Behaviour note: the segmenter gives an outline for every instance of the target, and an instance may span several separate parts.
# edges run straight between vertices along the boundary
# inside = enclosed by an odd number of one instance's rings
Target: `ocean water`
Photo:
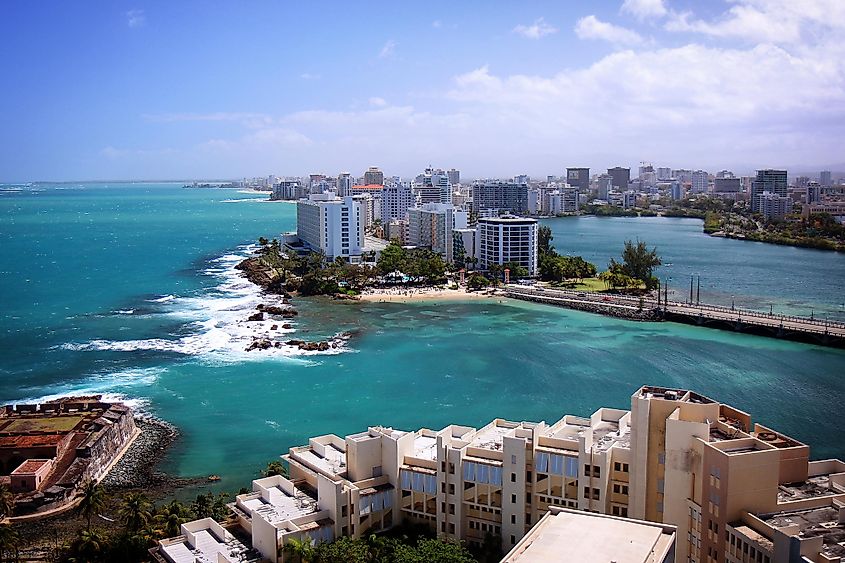
[[[588,415],[599,406],[629,408],[631,393],[643,384],[689,387],[748,411],[757,419],[811,444],[814,457],[845,457],[845,435],[836,422],[845,412],[845,351],[669,323],[636,323],[527,303],[502,301],[385,304],[295,299],[300,314],[288,332],[295,338],[315,340],[350,332],[342,346],[324,354],[293,351],[244,352],[253,334],[268,334],[271,323],[245,323],[244,319],[264,298],[232,269],[259,236],[272,236],[295,227],[295,206],[232,190],[189,190],[162,184],[72,184],[0,189],[0,402],[17,402],[67,393],[101,393],[120,397],[179,426],[184,435],[164,460],[163,469],[179,476],[221,475],[220,489],[245,487],[265,463],[311,436],[331,432],[343,435],[378,424],[405,429],[438,428],[449,423],[483,425],[494,417],[554,421],[564,414]],[[837,312],[845,280],[845,256],[706,237],[694,219],[550,219],[558,249],[604,264],[628,238],[638,237],[659,247],[667,277],[682,279],[692,272],[702,275],[702,299],[734,297],[739,304]]]

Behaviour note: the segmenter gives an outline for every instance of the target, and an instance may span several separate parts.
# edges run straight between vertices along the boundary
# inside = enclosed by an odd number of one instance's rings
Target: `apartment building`
[[[756,203],[756,211],[762,215],[765,220],[772,221],[783,219],[788,214],[792,211],[793,201],[791,197],[780,195],[766,191],[754,196],[754,200]]]
[[[381,196],[380,218],[383,224],[387,224],[391,221],[396,220],[406,220],[408,215],[408,209],[415,206],[415,196],[412,189],[409,185],[395,184],[391,184],[384,187]]]
[[[764,169],[757,171],[756,177],[751,183],[751,212],[760,212],[760,201],[759,196],[765,192],[769,192],[781,197],[787,197],[788,193],[787,170]]]
[[[475,254],[479,261],[479,268],[483,270],[489,269],[490,265],[495,264],[502,265],[511,262],[517,262],[528,270],[530,276],[536,275],[538,266],[538,222],[534,219],[511,216],[480,218],[477,224],[476,247]]]
[[[435,203],[427,203],[420,207],[408,209],[408,244],[428,248],[437,253],[441,254],[447,262],[453,262],[453,230],[467,228],[468,214],[449,204]]]
[[[300,199],[297,203],[297,237],[311,250],[323,252],[329,260],[341,257],[354,261],[360,257],[364,244],[364,227],[366,219],[366,210],[364,204],[353,196],[337,197],[332,191],[324,194],[311,194],[308,199]]]
[[[528,212],[528,184],[524,183],[493,181],[475,182],[472,187],[472,212],[479,216],[485,215],[485,211],[492,211],[496,214],[503,212],[519,214]]]
[[[283,547],[291,537],[325,541],[342,536],[365,537],[406,521],[427,525],[441,537],[461,540],[479,547],[488,535],[500,538],[503,551],[512,551],[505,561],[530,561],[531,547],[541,553],[559,540],[549,531],[560,514],[604,515],[608,518],[570,527],[567,546],[602,552],[626,533],[642,539],[643,550],[622,561],[706,563],[840,563],[845,555],[845,463],[838,460],[809,461],[809,446],[759,424],[752,424],[751,415],[688,390],[643,386],[631,396],[631,411],[601,407],[588,418],[566,415],[555,423],[495,420],[480,428],[452,424],[440,430],[403,431],[378,425],[344,438],[331,434],[315,437],[281,457],[290,468],[290,478],[272,477],[253,481],[253,493],[238,496],[232,506],[237,525],[261,556],[273,562],[285,561]],[[668,557],[666,533],[675,531],[673,556]],[[657,524],[649,528],[629,527],[630,519]],[[181,542],[192,543],[185,537],[162,541],[162,548]],[[202,526],[190,522],[191,534]],[[608,538],[597,532],[605,528]]]

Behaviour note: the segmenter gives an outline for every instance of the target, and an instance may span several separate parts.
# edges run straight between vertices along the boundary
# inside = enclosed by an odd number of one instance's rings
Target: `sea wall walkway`
[[[504,294],[512,298],[549,304],[591,312],[636,320],[664,320],[818,344],[836,347],[845,347],[845,323],[812,318],[769,314],[764,312],[699,303],[689,303],[659,300],[653,296],[636,297],[612,294],[583,292],[561,289],[554,289],[508,284],[503,289]]]

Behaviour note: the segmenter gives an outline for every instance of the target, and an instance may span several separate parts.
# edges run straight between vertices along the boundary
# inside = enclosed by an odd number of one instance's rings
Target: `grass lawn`
[[[68,432],[74,429],[83,418],[82,416],[56,416],[58,417],[36,418],[23,418],[15,420],[4,429],[4,432],[30,432],[34,431],[53,432]]]
[[[608,290],[608,289],[604,282],[595,277],[593,278],[585,278],[578,282],[574,280],[564,283],[551,285],[551,287],[558,287],[564,289],[587,292],[603,292]],[[640,284],[639,289],[645,289],[645,284]]]

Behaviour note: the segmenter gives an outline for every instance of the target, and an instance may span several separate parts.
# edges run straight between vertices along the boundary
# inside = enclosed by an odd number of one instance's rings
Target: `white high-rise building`
[[[408,243],[415,246],[426,247],[442,255],[448,263],[454,261],[453,250],[453,230],[458,229],[466,229],[468,224],[468,213],[448,204],[434,203],[429,203],[417,208],[408,209],[409,229]]]
[[[364,243],[364,231],[365,213],[364,204],[350,196],[341,198],[330,192],[323,194],[313,194],[307,199],[300,199],[297,204],[297,236],[311,250],[323,252],[330,261],[340,256],[354,262],[359,260]]]
[[[478,220],[476,242],[476,255],[480,269],[486,270],[493,264],[502,265],[511,262],[518,263],[527,269],[530,276],[536,275],[538,267],[538,222],[534,219],[511,216],[483,218]]]
[[[691,177],[692,187],[691,192],[697,194],[702,193],[706,193],[708,189],[709,177],[708,172],[701,170],[697,170],[691,173]]]
[[[337,193],[339,197],[344,197],[352,195],[352,186],[354,185],[354,181],[349,172],[343,172],[338,175],[337,182]]]
[[[415,206],[415,196],[412,189],[409,185],[395,184],[385,186],[382,192],[381,201],[381,212],[380,216],[383,224],[387,224],[390,220],[403,220],[407,218],[408,213],[408,209]]]

